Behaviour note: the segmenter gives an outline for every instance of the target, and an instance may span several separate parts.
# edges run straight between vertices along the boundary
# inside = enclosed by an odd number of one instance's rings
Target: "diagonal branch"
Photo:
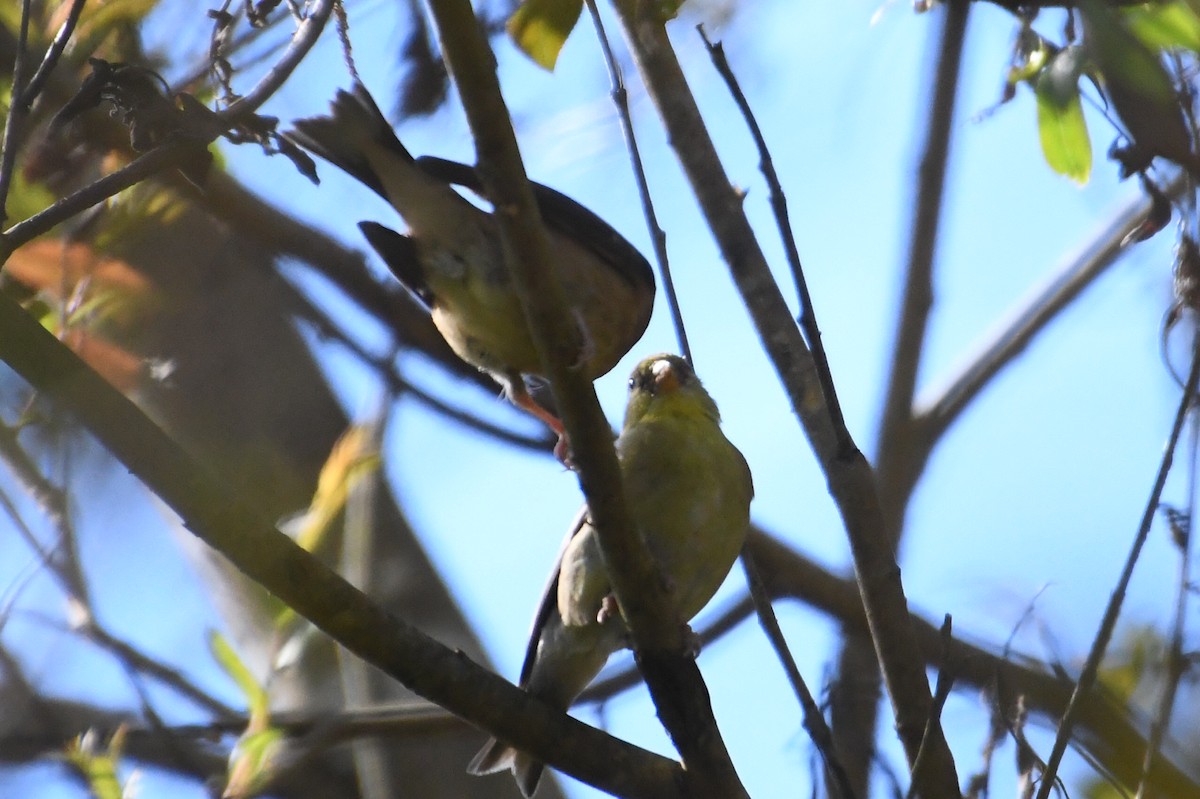
[[[1036,799],[1047,799],[1055,783],[1058,767],[1072,736],[1079,708],[1083,700],[1095,685],[1100,665],[1114,630],[1134,568],[1148,536],[1173,459],[1176,446],[1189,411],[1195,403],[1197,386],[1200,382],[1200,333],[1193,340],[1192,366],[1167,442],[1161,463],[1137,532],[1118,581],[1113,591],[1068,705],[1062,714],[1054,744],[1042,775]]]
[[[224,555],[235,566],[347,648],[419,694],[480,727],[608,791],[643,797],[678,797],[679,766],[666,759],[614,739],[555,710],[386,612],[261,517],[258,506],[232,492],[219,478],[202,468],[131,402],[86,365],[10,298],[0,293],[0,358],[31,384],[70,411],[134,474],[179,515],[188,529]]]
[[[601,552],[616,600],[630,628],[637,656],[659,714],[686,766],[683,772],[686,791],[698,796],[745,796],[715,723],[707,693],[688,645],[687,628],[673,611],[668,588],[644,542],[636,534],[624,502],[621,478],[609,428],[591,383],[572,364],[577,362],[582,342],[578,326],[566,311],[565,294],[553,266],[549,244],[520,157],[508,112],[501,95],[492,52],[478,26],[469,0],[431,0],[430,7],[440,35],[444,55],[461,97],[476,143],[481,177],[494,206],[507,253],[508,269],[571,442],[591,520],[598,532]],[[515,737],[500,736],[516,744]]]
[[[1138,195],[1117,211],[1043,287],[1035,290],[1032,297],[1022,303],[958,373],[918,403],[917,417],[921,430],[920,442],[923,448],[931,450],[933,445],[998,373],[1027,348],[1033,339],[1129,248],[1126,238],[1142,224],[1151,210],[1151,200],[1144,195]],[[1168,197],[1178,197],[1187,183],[1181,172],[1162,189]]]
[[[871,467],[849,437],[835,430],[810,351],[794,322],[746,217],[740,195],[728,180],[668,37],[657,4],[627,0],[614,2],[629,46],[703,212],[794,410],[822,467],[846,527],[873,640],[896,716],[897,730],[910,764],[916,759],[932,700],[922,658],[914,640],[899,570],[885,532],[883,515]],[[924,793],[929,797],[960,795],[952,757],[943,739],[935,745]],[[850,450],[839,448],[838,441],[851,441]]]

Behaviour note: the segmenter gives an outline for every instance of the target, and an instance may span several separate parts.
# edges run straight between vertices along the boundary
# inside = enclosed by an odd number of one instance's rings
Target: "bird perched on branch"
[[[632,374],[625,423],[616,444],[627,504],[634,524],[666,580],[674,609],[681,623],[687,623],[714,596],[740,551],[748,528],[753,487],[749,468],[742,454],[721,432],[719,410],[686,361],[674,355],[657,355],[642,361]],[[628,645],[628,632],[615,603],[594,527],[589,523],[586,505],[574,522],[536,614],[519,682],[523,689],[564,711],[603,667],[611,653]],[[492,739],[472,761],[467,771],[481,775],[511,769],[524,796],[533,796],[544,765],[503,742]]]
[[[457,193],[454,184],[483,195],[482,183],[473,167],[437,158],[414,159],[397,138],[365,87],[356,82],[350,92],[338,91],[329,116],[298,120],[285,137],[347,172],[388,201],[408,224],[408,236],[373,222],[360,222],[360,229],[400,282],[431,311],[434,324],[459,357],[499,380],[511,401],[544,421],[560,436],[559,457],[567,455],[560,419],[532,399],[522,375],[539,375],[543,369],[505,264],[497,219]],[[654,275],[646,259],[618,233],[589,210],[555,190],[535,183],[532,187],[550,239],[558,275],[585,343],[577,365],[590,380],[607,373],[641,336],[649,322],[655,291]]]

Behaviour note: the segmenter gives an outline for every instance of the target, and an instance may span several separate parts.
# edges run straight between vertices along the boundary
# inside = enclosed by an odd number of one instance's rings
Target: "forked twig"
[[[1059,765],[1071,738],[1081,701],[1094,685],[1100,664],[1112,636],[1134,568],[1147,538],[1168,475],[1173,462],[1174,453],[1185,420],[1194,402],[1197,386],[1200,381],[1200,333],[1193,342],[1192,365],[1168,439],[1163,457],[1135,538],[1119,579],[1110,599],[1088,656],[1071,697],[1059,723],[1059,728],[1038,789],[1037,799],[1047,799],[1053,787]]]

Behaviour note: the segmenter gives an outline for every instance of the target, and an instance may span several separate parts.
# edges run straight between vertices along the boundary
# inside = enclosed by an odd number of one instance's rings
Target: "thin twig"
[[[837,756],[831,732],[817,703],[810,691],[789,649],[775,614],[771,599],[758,571],[752,551],[748,548],[742,548],[741,559],[754,607],[763,630],[780,660],[803,711],[803,726],[820,753],[834,789],[833,793],[843,799],[854,799],[855,795],[846,772]]]
[[[84,7],[86,0],[73,0],[67,16],[57,32],[36,72],[20,94],[20,103],[25,111],[30,110],[33,103],[41,93],[45,84],[70,40]]]
[[[666,243],[666,233],[658,222],[649,189],[648,182],[634,132],[628,97],[621,70],[615,58],[595,0],[586,0],[599,40],[611,80],[611,97],[618,111],[624,136],[634,171],[646,223],[652,242],[675,332],[681,354],[690,365],[695,366],[670,267]]]
[[[929,83],[933,90],[915,190],[912,230],[897,329],[881,417],[877,468],[893,547],[899,543],[903,514],[921,467],[913,443],[916,432],[913,415],[916,382],[920,370],[930,310],[933,302],[933,269],[939,233],[956,98],[962,66],[962,55],[970,8],[970,0],[951,0],[944,7],[938,59]]]
[[[0,143],[0,225],[8,219],[6,205],[14,170],[16,153],[20,140],[20,127],[28,110],[19,101],[24,85],[28,54],[28,31],[30,22],[31,0],[23,0],[21,10],[18,38],[12,74],[11,98],[13,97],[5,123],[2,143]]]
[[[1190,540],[1196,515],[1197,468],[1200,455],[1200,414],[1194,406],[1191,415],[1191,434],[1189,444],[1189,465],[1188,493],[1185,518],[1171,520],[1169,524],[1180,558],[1172,632],[1166,657],[1164,683],[1156,712],[1149,733],[1136,799],[1144,799],[1150,789],[1162,743],[1169,729],[1179,685],[1187,668],[1187,663],[1183,650],[1187,604],[1193,588],[1191,580]]]
[[[1111,596],[1093,643],[1069,702],[1061,718],[1053,747],[1041,779],[1037,799],[1047,799],[1053,787],[1058,768],[1072,735],[1078,710],[1083,698],[1091,689],[1095,683],[1099,667],[1112,636],[1133,571],[1149,532],[1174,456],[1174,452],[1185,420],[1194,403],[1197,386],[1200,381],[1200,333],[1193,342],[1193,359],[1186,385],[1166,444],[1165,451],[1135,538],[1121,574]]]
[[[179,695],[221,719],[229,719],[239,716],[238,711],[199,688],[177,669],[160,662],[142,652],[129,643],[115,636],[98,623],[92,616],[80,630],[89,640],[115,657],[135,673],[145,675],[170,688]]]
[[[956,677],[955,665],[951,657],[952,645],[952,616],[946,613],[942,626],[939,630],[943,649],[942,665],[939,670],[930,714],[919,752],[912,769],[913,777],[907,793],[908,799],[918,799],[917,789],[920,782],[915,778],[924,764],[927,747],[941,732],[941,715],[945,704],[952,690]]]
[[[126,166],[58,201],[48,208],[8,229],[0,237],[0,263],[17,247],[49,230],[58,224],[170,166],[177,164],[197,147],[197,141],[170,140],[143,154]],[[216,115],[225,127],[232,127],[244,117],[250,115],[278,89],[315,43],[332,10],[334,0],[318,0],[313,12],[301,23],[292,39],[288,49],[272,69],[249,92]]]
[[[726,57],[722,42],[714,44],[708,39],[702,24],[697,29],[718,72],[724,80],[752,135],[759,153],[759,165],[769,187],[771,205],[785,253],[795,281],[800,305],[799,322],[812,353],[820,383],[838,440],[838,452],[850,452],[854,446],[847,429],[835,388],[811,297],[807,284],[789,217],[786,198],[763,133],[744,93]]]
[[[877,657],[886,677],[898,733],[910,763],[917,753],[932,698],[923,662],[912,631],[900,572],[885,531],[883,511],[871,465],[856,447],[849,453],[839,450],[840,431],[834,431],[810,351],[777,284],[746,215],[740,192],[730,183],[655,3],[618,0],[614,4],[633,57],[667,130],[667,134],[772,365],[822,469],[847,531]],[[951,753],[944,743],[936,748],[938,767],[924,772],[936,781],[929,794],[955,796],[958,791]]]
[[[1151,208],[1151,201],[1142,193],[1122,207],[1068,259],[1055,275],[1029,299],[1020,302],[1017,309],[970,361],[941,387],[928,392],[928,398],[917,403],[917,417],[922,433],[920,438],[929,441],[938,439],[1000,371],[1024,351],[1034,338],[1129,248],[1125,242],[1128,235],[1142,224]],[[1169,181],[1162,191],[1169,197],[1179,197],[1187,182],[1181,171]]]
[[[253,113],[279,89],[317,41],[335,5],[338,0],[317,0],[313,9],[300,24],[292,37],[287,50],[271,69],[254,87],[225,109],[216,113],[230,125]]]

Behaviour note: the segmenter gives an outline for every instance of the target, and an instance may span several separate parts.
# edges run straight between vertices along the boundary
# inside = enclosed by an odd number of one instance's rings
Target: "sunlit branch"
[[[1009,318],[959,371],[917,403],[917,416],[922,441],[935,442],[942,435],[1001,370],[1015,359],[1046,327],[1131,246],[1126,242],[1127,236],[1141,225],[1151,211],[1151,199],[1139,194],[1121,208],[1063,264],[1058,273],[1033,293],[1031,298],[1021,302]],[[1162,189],[1168,197],[1178,197],[1187,183],[1181,173],[1174,176]]]

